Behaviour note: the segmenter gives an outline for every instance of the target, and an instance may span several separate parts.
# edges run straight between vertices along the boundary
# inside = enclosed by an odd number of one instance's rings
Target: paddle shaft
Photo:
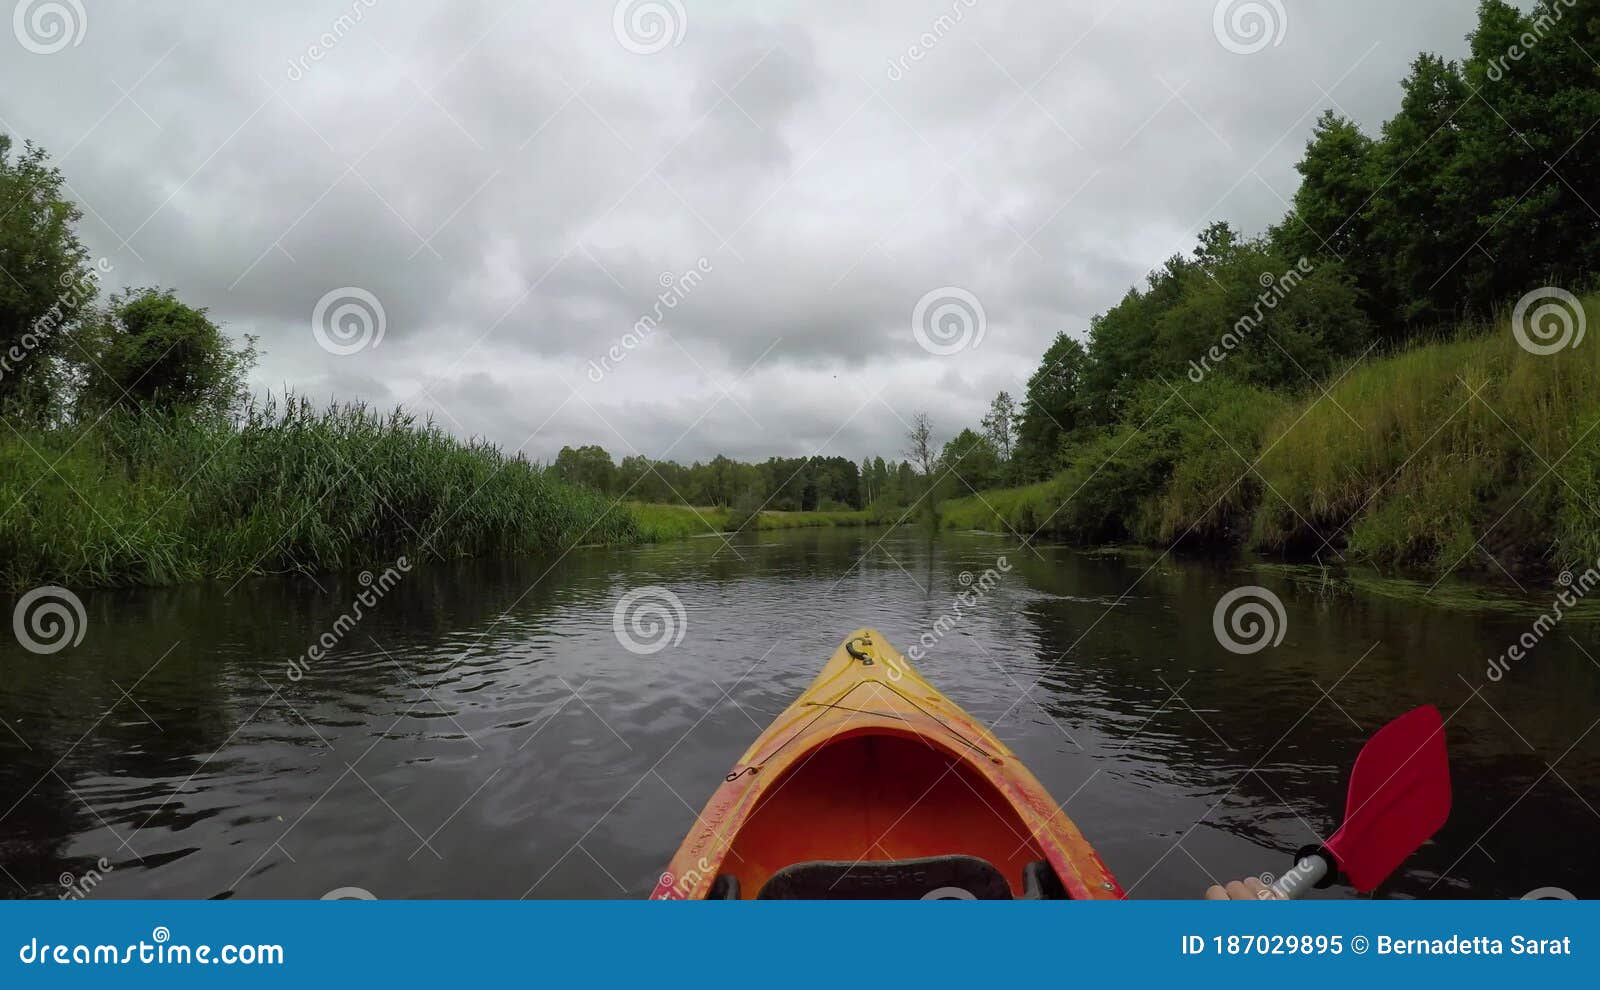
[[[1274,893],[1285,899],[1295,899],[1300,897],[1323,879],[1330,872],[1330,864],[1321,854],[1312,854],[1299,860],[1296,865],[1275,881],[1271,886]]]

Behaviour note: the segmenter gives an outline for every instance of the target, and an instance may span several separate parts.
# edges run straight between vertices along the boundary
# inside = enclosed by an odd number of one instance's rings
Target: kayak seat
[[[773,873],[757,894],[758,899],[795,900],[948,900],[953,899],[1012,900],[1011,888],[999,870],[983,859],[962,854],[892,861],[818,861],[793,864]]]

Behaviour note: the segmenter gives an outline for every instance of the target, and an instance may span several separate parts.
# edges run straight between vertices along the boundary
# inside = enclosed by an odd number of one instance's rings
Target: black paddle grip
[[[1314,855],[1324,860],[1329,867],[1324,876],[1312,886],[1316,889],[1324,889],[1329,887],[1336,881],[1339,871],[1338,861],[1334,856],[1323,844],[1310,844],[1302,847],[1294,853],[1293,862],[1296,867],[1303,860]]]

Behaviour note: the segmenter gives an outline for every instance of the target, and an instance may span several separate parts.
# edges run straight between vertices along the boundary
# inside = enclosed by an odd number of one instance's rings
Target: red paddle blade
[[[1431,705],[1416,708],[1383,727],[1370,739],[1357,758],[1350,779],[1345,820],[1326,845],[1357,891],[1372,891],[1446,822],[1451,806],[1451,790],[1443,724],[1439,711]]]

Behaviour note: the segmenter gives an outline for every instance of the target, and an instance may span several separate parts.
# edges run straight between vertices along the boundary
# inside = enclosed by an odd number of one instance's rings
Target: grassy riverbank
[[[1273,390],[1214,376],[1197,385],[1184,378],[1145,396],[1120,426],[1076,433],[1063,447],[1064,469],[1046,482],[942,500],[937,511],[943,527],[1036,534],[1086,546],[1119,542],[1251,549],[1292,559],[1343,559],[1422,573],[1547,574],[1592,563],[1600,551],[1600,346],[1593,338],[1546,355],[1527,351],[1503,322],[1357,363],[1326,392]],[[91,425],[0,434],[0,586],[19,589],[53,581],[75,587],[163,584],[249,574],[362,568],[395,560],[557,552],[577,543],[629,544],[736,531],[893,524],[905,509],[802,512],[621,503],[481,442],[462,442],[403,413],[379,414],[355,405],[321,409],[294,401],[251,409],[240,420],[113,411]],[[1587,323],[1600,326],[1600,295],[1583,299]]]
[[[877,525],[880,521],[867,511],[848,510],[828,511],[761,511],[752,518],[749,512],[725,507],[698,507],[653,503],[629,503],[629,509],[635,518],[641,539],[651,542],[744,530],[769,530]]]
[[[111,413],[93,424],[0,434],[0,587],[18,590],[55,582],[74,588],[155,585],[250,574],[347,570],[389,564],[402,554],[414,560],[559,552],[575,544],[629,544],[736,531],[867,525],[882,521],[865,511],[763,511],[752,518],[747,510],[617,502],[483,442],[463,442],[404,413],[379,414],[358,405],[318,409],[300,400],[252,408],[239,420]]]
[[[381,415],[355,405],[316,410],[301,401],[252,408],[237,425],[216,416],[202,419],[111,413],[91,426],[0,433],[0,586],[22,588],[53,581],[73,587],[167,584],[203,578],[292,571],[316,572],[391,563],[402,554],[414,560],[559,550],[578,542],[635,542],[641,535],[633,515],[597,494],[560,483],[526,459],[510,458],[486,442],[464,443],[404,413]]]
[[[1308,391],[1297,396],[1221,381],[1175,382],[1171,400],[1104,434],[1078,439],[1067,448],[1066,468],[1047,482],[952,500],[940,506],[944,526],[1044,534],[1084,544],[1123,540],[1155,545],[1182,543],[1249,548],[1295,556],[1332,558],[1334,548],[1351,559],[1424,572],[1547,573],[1592,563],[1600,548],[1600,342],[1591,338],[1550,354],[1534,354],[1518,344],[1507,321],[1465,331],[1459,337],[1361,361],[1326,394]],[[1600,325],[1600,295],[1583,298],[1588,325]]]

